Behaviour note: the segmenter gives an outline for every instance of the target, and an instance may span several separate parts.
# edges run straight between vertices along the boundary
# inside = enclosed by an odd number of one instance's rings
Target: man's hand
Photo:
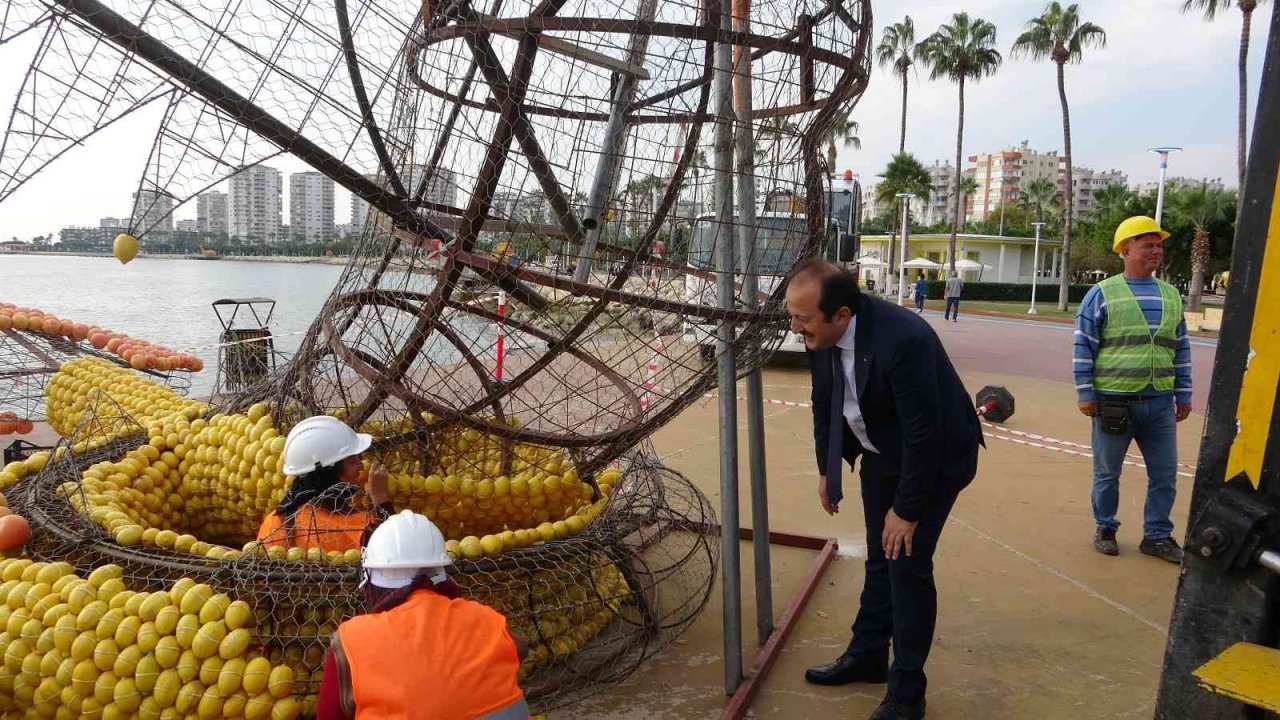
[[[374,505],[381,505],[390,500],[387,486],[388,472],[384,466],[376,460],[373,460],[368,471],[368,492],[370,499]]]
[[[1092,400],[1090,401],[1082,401],[1078,402],[1078,407],[1081,413],[1089,417],[1093,417],[1097,415],[1098,411],[1098,404],[1096,400]]]
[[[908,556],[912,555],[912,543],[914,532],[918,523],[907,521],[899,517],[891,507],[886,515],[884,529],[882,533],[882,548],[888,560],[896,560],[904,554]]]
[[[1176,403],[1176,422],[1181,422],[1186,419],[1190,415],[1192,408],[1192,404],[1188,403],[1185,404],[1181,403]]]
[[[830,515],[838,514],[838,503],[832,503],[827,500],[826,479],[823,475],[819,479],[818,491],[821,507]]]

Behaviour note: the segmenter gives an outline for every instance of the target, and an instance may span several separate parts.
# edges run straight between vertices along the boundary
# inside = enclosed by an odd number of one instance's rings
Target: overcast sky
[[[1156,158],[1145,150],[1158,144],[1184,147],[1171,161],[1170,174],[1219,178],[1234,187],[1236,175],[1236,65],[1241,13],[1233,9],[1212,23],[1178,12],[1183,0],[1083,0],[1081,15],[1108,31],[1107,48],[1088,50],[1084,64],[1067,68],[1067,92],[1071,107],[1075,165],[1101,169],[1118,168],[1128,174],[1131,185],[1157,178]],[[912,15],[920,40],[961,9],[996,24],[998,47],[1006,60],[996,76],[966,86],[965,156],[1026,142],[1039,151],[1061,151],[1063,142],[1053,63],[1009,59],[1009,48],[1029,18],[1044,8],[1040,0],[877,0],[874,4],[877,42],[884,24]],[[149,151],[160,109],[157,105],[100,134],[84,147],[63,157],[0,205],[0,239],[23,238],[57,231],[67,225],[96,225],[101,216],[128,216],[131,195]],[[837,169],[852,168],[866,179],[880,172],[898,145],[901,82],[889,70],[876,67],[869,88],[853,114],[861,126],[862,150],[841,149]],[[922,67],[910,79],[907,148],[926,164],[954,158],[957,92],[954,83],[930,80]],[[10,107],[35,46],[33,36],[0,47],[0,107]],[[1249,63],[1250,119],[1255,108],[1266,36],[1275,2],[1256,10]],[[339,224],[348,220],[349,197],[339,189],[335,217]],[[299,161],[281,160],[268,163],[287,173],[308,169]],[[175,213],[176,218],[194,218],[193,202]]]

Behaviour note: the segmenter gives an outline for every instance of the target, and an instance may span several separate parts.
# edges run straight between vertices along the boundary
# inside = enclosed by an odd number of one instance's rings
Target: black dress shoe
[[[887,682],[888,666],[887,658],[880,660],[872,660],[858,659],[845,654],[830,663],[808,669],[805,675],[806,682],[821,685],[835,686],[858,682],[878,684]]]
[[[894,698],[886,698],[868,720],[922,720],[925,716],[926,703],[924,698],[914,701],[899,700]]]

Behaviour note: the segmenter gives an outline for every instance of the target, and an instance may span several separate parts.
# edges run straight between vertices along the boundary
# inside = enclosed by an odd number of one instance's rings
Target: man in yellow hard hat
[[[1087,293],[1078,310],[1073,355],[1073,368],[1080,412],[1092,418],[1093,476],[1092,507],[1097,527],[1093,545],[1102,555],[1118,555],[1116,510],[1119,502],[1119,478],[1128,447],[1136,440],[1147,468],[1148,484],[1140,552],[1179,564],[1183,554],[1173,537],[1170,516],[1176,493],[1176,423],[1186,419],[1192,408],[1191,354],[1179,293],[1172,286],[1153,277],[1163,258],[1163,243],[1169,236],[1151,217],[1137,216],[1124,220],[1115,230],[1113,250],[1124,259],[1124,273],[1101,281]]]

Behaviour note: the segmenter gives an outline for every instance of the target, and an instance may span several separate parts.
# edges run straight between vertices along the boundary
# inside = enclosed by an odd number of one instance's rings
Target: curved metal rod
[[[336,17],[341,43],[353,90],[361,113],[362,123],[365,127],[384,173],[391,185],[393,192],[402,199],[408,195],[384,143],[381,134],[373,115],[373,110],[364,86],[363,80],[354,46],[346,0],[334,0]]]

